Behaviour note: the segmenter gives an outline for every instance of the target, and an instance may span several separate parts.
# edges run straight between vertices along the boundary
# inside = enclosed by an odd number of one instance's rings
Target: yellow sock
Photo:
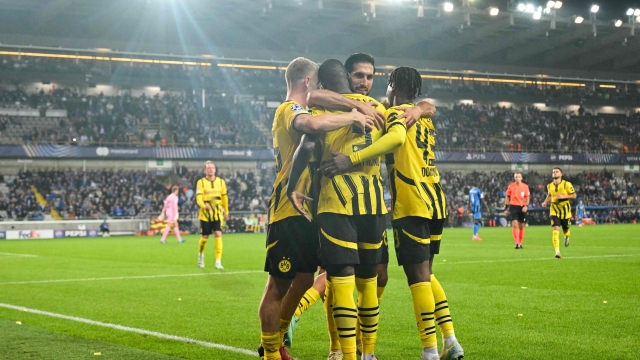
[[[374,354],[375,346],[377,338],[377,332],[379,317],[379,307],[377,297],[377,276],[365,279],[356,277],[355,281],[358,292],[358,308],[359,328],[362,336],[363,354]]]
[[[377,287],[377,292],[378,304],[380,304],[385,290],[385,287]]]
[[[222,256],[223,244],[222,237],[216,237],[215,240],[215,247],[216,257],[216,261],[220,261]]]
[[[564,231],[564,236],[569,237],[570,237],[570,230],[568,229],[565,233]]]
[[[201,237],[199,241],[199,253],[202,254],[203,254],[206,247],[206,245],[208,241],[208,239],[204,238]]]
[[[430,282],[423,282],[410,285],[414,307],[414,312],[423,348],[433,348],[437,347],[437,341],[434,317],[435,303]]]
[[[300,318],[302,314],[316,302],[320,298],[320,294],[315,288],[311,287],[303,296],[296,310],[295,315],[296,317]]]
[[[557,253],[559,250],[559,231],[557,230],[553,230],[553,235],[552,239],[554,248]]]
[[[439,328],[443,338],[455,335],[454,328],[445,292],[439,282],[432,274],[430,278],[431,282],[431,286],[435,304],[435,320]]]
[[[279,330],[280,336],[280,343],[282,343],[290,323],[291,323],[291,319],[288,320],[280,319],[280,326]]]
[[[356,360],[356,342],[355,331],[357,323],[357,311],[355,302],[353,297],[353,293],[355,286],[355,275],[342,277],[331,277],[331,281],[333,293],[333,316],[338,333],[344,360]]]
[[[280,348],[279,336],[279,332],[275,332],[271,333],[261,332],[261,342],[264,349],[264,360],[276,360],[281,359],[279,350]]]
[[[341,350],[341,347],[338,334],[333,316],[333,293],[332,286],[329,280],[326,280],[325,298],[324,305],[327,321],[330,338],[330,350],[333,351],[337,350]]]

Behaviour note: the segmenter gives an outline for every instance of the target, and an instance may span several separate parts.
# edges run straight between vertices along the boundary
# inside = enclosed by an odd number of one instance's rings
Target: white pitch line
[[[547,257],[543,258],[531,258],[515,259],[493,260],[466,261],[454,262],[456,261],[449,262],[435,260],[433,265],[449,265],[466,264],[489,263],[517,262],[532,261],[559,261],[554,257]],[[614,255],[590,256],[563,257],[562,260],[585,259],[595,259],[604,258],[621,257],[625,257],[640,256],[640,254],[612,254]]]
[[[20,254],[12,253],[0,252],[0,255],[8,256],[23,257],[38,257],[37,255],[27,254]]]
[[[190,338],[171,335],[148,330],[129,327],[115,324],[107,323],[71,316],[17,306],[8,304],[0,303],[0,307],[20,311],[24,311],[36,314],[73,321],[93,325],[134,333],[151,336],[164,339],[178,341],[186,343],[191,343],[210,348],[214,348],[232,352],[239,353],[251,356],[257,356],[257,352],[251,350],[224,345]]]
[[[2,282],[0,282],[0,285],[15,285],[26,284],[49,283],[79,282],[90,281],[114,280],[137,279],[162,278],[175,277],[209,276],[220,275],[243,274],[257,273],[261,273],[264,271],[256,270],[251,271],[224,272],[218,273],[203,273],[181,274],[170,274],[152,275],[132,276],[110,277],[85,278],[67,279],[36,280],[30,281]]]

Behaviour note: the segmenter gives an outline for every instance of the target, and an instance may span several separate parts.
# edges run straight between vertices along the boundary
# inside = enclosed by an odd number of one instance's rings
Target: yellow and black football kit
[[[296,130],[293,126],[295,118],[301,114],[310,114],[307,110],[295,101],[288,100],[281,104],[276,110],[272,127],[274,152],[276,167],[276,177],[269,205],[269,223],[267,231],[265,271],[275,277],[289,279],[293,279],[298,272],[307,273],[313,273],[317,270],[318,262],[318,231],[315,223],[310,223],[295,210],[286,193],[286,189],[295,151],[299,144],[303,133]],[[303,193],[308,193],[311,186],[311,177],[316,171],[310,171],[311,164],[303,173],[296,189]]]
[[[386,156],[386,160],[393,206],[392,221],[394,228],[394,238],[399,265],[418,263],[428,259],[430,255],[439,253],[439,242],[447,213],[445,195],[439,183],[440,175],[434,163],[435,129],[431,120],[427,118],[420,118],[413,127],[406,129],[402,119],[397,119],[402,112],[396,105],[385,112],[386,124],[386,134],[374,145],[359,153],[354,154],[350,157],[354,165],[385,152],[393,151]],[[406,107],[414,107],[412,103],[400,105]]]
[[[204,177],[197,181],[196,188],[197,188],[196,201],[200,209],[198,218],[200,221],[201,235],[209,235],[216,231],[221,231],[221,221],[225,214],[229,214],[227,191],[225,181],[219,177],[215,177],[212,181]],[[210,206],[210,210],[205,209],[206,204]]]
[[[557,194],[567,195],[571,195],[575,193],[575,189],[571,183],[562,179],[558,185],[552,182],[547,185],[547,194],[551,197],[550,206],[550,210],[551,226],[561,226],[565,232],[569,227],[570,220],[572,216],[570,199],[558,199]]]
[[[384,200],[380,169],[380,157],[361,163],[354,171],[331,178],[322,176],[318,207],[318,224],[320,229],[321,259],[324,266],[335,264],[361,264],[374,265],[380,263],[385,223],[384,216],[387,212]],[[326,133],[323,142],[323,161],[332,158],[332,152],[339,152],[348,156],[363,150],[380,138],[382,131],[374,128],[367,132],[354,125],[345,127]],[[375,100],[367,96],[359,94],[343,94],[346,97],[357,101],[368,102]],[[312,114],[342,113],[321,108],[312,108]],[[379,104],[376,110],[383,113],[385,108]]]

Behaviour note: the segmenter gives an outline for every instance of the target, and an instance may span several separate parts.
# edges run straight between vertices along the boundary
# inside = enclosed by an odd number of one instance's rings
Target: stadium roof
[[[526,68],[583,76],[587,74],[606,74],[619,79],[640,73],[640,39],[635,34],[640,19],[625,14],[627,6],[635,9],[634,2],[603,0],[597,13],[590,12],[592,1],[568,0],[558,9],[545,10],[548,2],[530,0],[532,12],[518,11],[518,1],[504,0],[451,0],[453,11],[447,12],[441,1],[419,0],[118,0],[53,1],[44,4],[38,0],[5,0],[0,3],[0,42],[4,44],[54,46],[77,48],[107,48],[115,50],[196,55],[204,54],[285,60],[291,59],[291,55],[342,56],[356,52],[368,52],[385,59],[402,59],[422,67],[431,64],[437,68],[519,72]],[[490,16],[490,7],[497,7],[500,12],[495,16]],[[583,17],[582,23],[575,23],[578,17]],[[621,26],[615,27],[616,20],[621,20]]]

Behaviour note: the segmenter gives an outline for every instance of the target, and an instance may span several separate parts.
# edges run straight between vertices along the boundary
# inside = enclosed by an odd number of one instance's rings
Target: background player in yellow
[[[341,114],[327,114],[323,116],[312,117],[306,109],[306,100],[309,92],[317,87],[317,65],[308,59],[298,58],[290,63],[285,74],[288,92],[286,101],[280,105],[276,111],[272,128],[274,136],[274,152],[276,163],[276,178],[270,202],[270,212],[267,236],[265,271],[270,273],[260,306],[259,313],[261,324],[261,346],[266,360],[289,359],[281,345],[283,336],[297,305],[305,291],[312,285],[313,277],[318,265],[317,253],[318,241],[317,227],[302,217],[293,207],[283,192],[287,183],[293,156],[303,133],[325,132],[345,126],[367,127],[373,125],[373,118],[359,113],[355,110]],[[308,191],[311,175],[307,167],[301,173],[303,191]]]
[[[228,199],[227,195],[226,184],[224,180],[216,176],[216,165],[212,162],[208,160],[205,164],[205,176],[197,181],[196,188],[197,188],[196,199],[197,203],[200,208],[199,216],[201,237],[199,241],[199,247],[198,266],[204,269],[204,252],[210,234],[214,234],[215,239],[216,257],[216,269],[223,269],[221,262],[222,252],[223,246],[222,241],[221,220],[228,221]]]
[[[443,192],[439,184],[439,174],[434,164],[435,131],[431,119],[422,118],[409,130],[399,118],[399,104],[404,108],[413,106],[414,99],[419,96],[422,82],[420,75],[414,68],[402,67],[394,70],[389,77],[389,88],[387,94],[392,106],[386,113],[386,134],[371,146],[359,152],[347,156],[343,154],[335,154],[331,161],[323,163],[321,168],[327,176],[336,176],[356,165],[386,153],[393,152],[386,157],[392,195],[394,237],[399,264],[403,266],[413,295],[414,309],[423,346],[423,353],[421,359],[458,359],[463,357],[464,353],[455,336],[446,298],[444,291],[432,272],[433,256],[438,253],[442,231],[443,221],[446,216],[446,205]],[[444,349],[439,357],[437,350],[434,319],[438,322],[443,337]],[[434,227],[435,237],[429,228]]]
[[[559,230],[561,226],[564,234],[564,244],[567,248],[570,243],[570,230],[571,208],[570,199],[576,199],[577,195],[573,186],[570,182],[562,179],[563,172],[559,167],[555,167],[552,172],[553,181],[547,185],[547,191],[548,195],[542,204],[544,208],[550,201],[550,212],[551,224],[553,228],[552,239],[555,252],[555,257],[559,259],[562,257],[560,252],[559,239]]]

